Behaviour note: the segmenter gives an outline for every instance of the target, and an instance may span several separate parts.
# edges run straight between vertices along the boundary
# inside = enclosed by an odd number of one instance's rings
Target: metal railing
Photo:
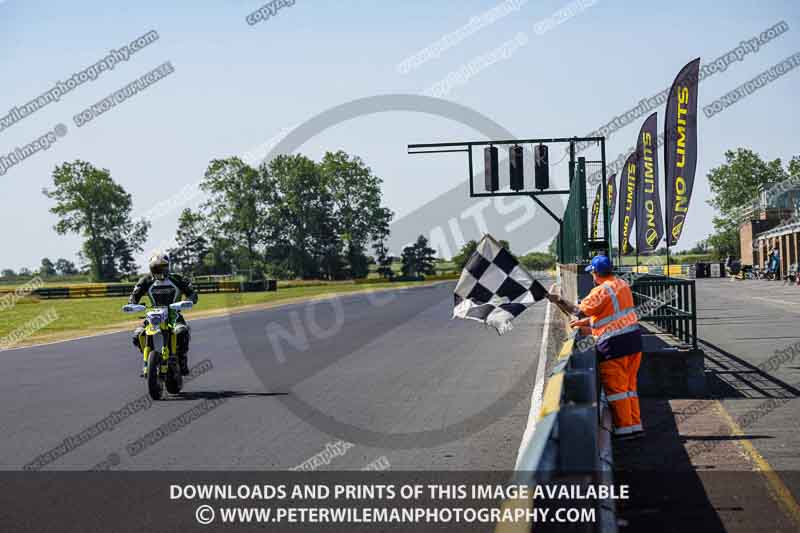
[[[653,311],[640,314],[639,320],[653,323],[659,329],[672,335],[696,349],[698,345],[697,336],[697,315],[695,281],[691,280],[651,275],[645,275],[635,280],[631,286],[635,305],[637,309],[653,307]]]

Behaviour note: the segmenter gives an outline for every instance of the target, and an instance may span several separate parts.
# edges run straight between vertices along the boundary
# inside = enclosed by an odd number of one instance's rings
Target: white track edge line
[[[535,432],[536,424],[539,413],[541,409],[544,383],[544,375],[547,356],[547,349],[549,337],[551,310],[551,304],[548,299],[545,314],[545,318],[538,362],[534,386],[531,398],[531,408],[529,412],[527,423],[518,451],[515,466],[515,470],[519,468],[523,453],[528,446]]]

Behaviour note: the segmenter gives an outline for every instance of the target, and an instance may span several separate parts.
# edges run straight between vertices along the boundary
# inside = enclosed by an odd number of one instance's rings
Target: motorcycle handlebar
[[[146,306],[139,304],[126,304],[122,309],[123,312],[128,313],[138,313],[143,312],[147,309]],[[170,308],[177,311],[192,309],[194,305],[192,301],[181,301],[169,305]]]

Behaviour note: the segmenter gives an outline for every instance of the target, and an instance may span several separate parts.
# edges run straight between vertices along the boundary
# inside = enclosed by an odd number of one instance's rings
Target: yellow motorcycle
[[[152,399],[157,401],[163,399],[165,387],[170,394],[179,394],[182,388],[183,381],[177,354],[177,336],[175,332],[176,322],[179,312],[191,309],[194,304],[190,301],[182,301],[171,304],[167,307],[155,307],[148,309],[145,305],[135,304],[128,304],[121,308],[123,312],[131,314],[145,312],[145,330],[139,338],[140,345],[143,355],[144,364],[143,375],[147,380],[148,392]]]

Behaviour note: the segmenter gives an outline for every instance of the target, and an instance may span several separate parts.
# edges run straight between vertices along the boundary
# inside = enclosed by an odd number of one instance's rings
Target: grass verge
[[[51,342],[117,330],[132,329],[142,320],[133,319],[121,312],[121,308],[128,300],[124,297],[107,298],[43,300],[32,298],[23,299],[10,309],[0,312],[0,349],[24,346],[44,342]],[[284,288],[274,292],[201,294],[197,308],[185,313],[187,319],[224,315],[236,311],[271,307],[277,304],[310,300],[314,298],[377,290],[387,290],[413,286],[429,285],[437,281],[415,282],[375,283],[367,285],[343,284]],[[46,315],[58,317],[13,345],[9,345],[7,337],[29,328],[38,318]]]

